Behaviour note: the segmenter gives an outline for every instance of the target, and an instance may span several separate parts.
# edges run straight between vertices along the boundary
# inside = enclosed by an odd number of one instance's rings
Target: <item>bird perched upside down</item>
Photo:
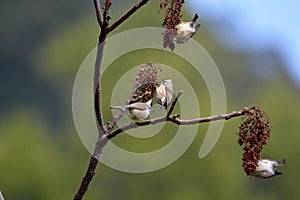
[[[286,159],[285,158],[279,161],[267,159],[262,159],[257,162],[257,165],[256,170],[254,176],[258,178],[262,178],[264,179],[273,177],[278,175],[282,175],[282,173],[278,171],[277,172],[277,167],[284,165],[286,163]]]
[[[200,27],[200,24],[195,25],[196,20],[198,19],[198,15],[196,13],[194,17],[191,21],[185,22],[183,22],[183,21],[175,26],[175,28],[176,30],[174,35],[173,42],[168,45],[172,52],[174,50],[177,44],[181,44],[186,42],[197,32]]]

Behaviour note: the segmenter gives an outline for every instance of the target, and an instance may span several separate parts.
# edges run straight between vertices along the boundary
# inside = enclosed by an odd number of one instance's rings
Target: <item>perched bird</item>
[[[274,176],[281,175],[282,173],[277,171],[277,167],[284,165],[286,162],[285,158],[283,158],[283,159],[279,161],[267,159],[262,159],[257,162],[257,166],[258,164],[257,168],[256,166],[255,177],[266,179],[264,178],[269,178]]]
[[[159,86],[159,87],[156,88],[156,98],[155,98],[157,103],[165,107],[166,110],[172,99],[173,95],[173,84],[171,79],[165,79],[167,80],[162,80]]]
[[[145,103],[143,103],[139,102],[123,106],[111,106],[110,109],[118,109],[125,112],[126,111],[128,111],[129,117],[135,120],[143,120],[147,118],[150,112],[151,111],[153,110],[151,105],[152,101],[152,99],[151,99]]]
[[[185,22],[183,22],[183,21],[175,26],[176,31],[175,32],[173,41],[174,42],[169,44],[169,48],[170,48],[172,52],[175,48],[177,44],[185,43],[186,42],[197,32],[200,27],[200,24],[195,25],[196,20],[198,19],[198,15],[196,13],[194,17],[191,21]]]

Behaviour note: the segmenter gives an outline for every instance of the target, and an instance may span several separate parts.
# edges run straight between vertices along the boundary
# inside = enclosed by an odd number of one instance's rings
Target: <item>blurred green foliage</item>
[[[17,3],[17,8],[9,1],[2,1],[0,11],[18,9],[12,13],[2,12],[8,27],[1,35],[1,87],[0,144],[0,190],[7,199],[40,199],[71,199],[75,192],[87,167],[90,155],[82,145],[74,127],[71,110],[71,96],[73,80],[82,61],[90,50],[96,45],[98,33],[92,2],[57,3],[58,1],[39,3],[29,0],[26,5]],[[299,139],[300,126],[298,122],[300,110],[300,98],[299,89],[294,86],[285,73],[284,64],[274,49],[267,49],[262,52],[233,52],[218,44],[205,27],[194,36],[206,49],[215,61],[224,79],[228,101],[228,111],[239,110],[244,106],[259,105],[270,115],[273,128],[270,141],[263,151],[264,156],[275,159],[287,158],[287,165],[281,168],[283,176],[267,180],[250,180],[244,173],[241,167],[241,150],[237,143],[236,133],[241,119],[233,119],[226,122],[221,137],[212,152],[201,161],[197,156],[208,126],[208,124],[200,124],[198,134],[188,151],[179,159],[168,167],[151,173],[141,174],[130,174],[117,171],[101,165],[96,176],[91,185],[85,199],[179,199],[254,199],[258,200],[291,199],[300,199],[300,193],[298,186],[300,160],[298,158],[300,152]],[[127,70],[140,64],[152,60],[173,66],[188,78],[197,93],[202,116],[210,115],[210,98],[203,81],[199,76],[196,80],[190,67],[180,68],[187,65],[183,60],[177,59],[172,60],[164,59],[160,51],[147,50],[142,52],[132,52],[117,59],[103,77],[105,83],[111,79],[112,85],[103,85],[103,107],[107,109],[110,103],[110,95],[115,82]],[[169,124],[163,129],[164,133],[147,140],[143,140],[121,135],[113,140],[118,145],[132,151],[144,151],[161,147],[172,138],[177,127]],[[158,1],[152,1],[115,30],[112,34],[132,28],[150,26],[159,26],[163,13],[156,15],[158,8]],[[113,5],[111,13],[113,21],[134,2]],[[19,12],[23,12],[30,16],[30,20],[24,20],[19,16],[12,22],[7,20]],[[274,64],[261,72],[265,68],[256,63],[266,63],[266,59],[272,60]],[[104,116],[107,121],[113,116],[109,110],[105,109]],[[176,91],[180,90],[180,84],[175,83]],[[254,65],[252,60],[259,59]],[[12,43],[8,43],[7,36]]]

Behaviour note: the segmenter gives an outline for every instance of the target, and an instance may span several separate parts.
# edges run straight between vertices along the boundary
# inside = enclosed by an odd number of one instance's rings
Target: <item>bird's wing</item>
[[[276,170],[274,174],[269,174],[263,178],[267,179],[271,178],[275,176],[282,175],[282,173],[277,171]],[[269,173],[267,172],[266,172],[264,173]]]
[[[263,171],[255,171],[255,172],[254,176],[260,178],[269,178],[274,176],[276,174],[266,170],[261,170]]]
[[[145,106],[146,106],[145,103],[136,103],[133,105],[128,105],[127,107],[130,111],[130,109],[145,110],[146,109]]]
[[[286,159],[284,157],[282,160],[278,161],[278,166],[282,166],[282,165],[286,164]]]
[[[167,86],[166,84],[166,91],[167,103],[167,107],[169,105],[172,99],[173,95],[173,85],[171,81],[170,84],[169,82]]]
[[[161,104],[165,104],[165,101],[166,89],[165,85],[162,85],[158,87],[156,93],[156,99],[157,103]]]
[[[202,24],[197,24],[195,27],[195,32],[192,33],[190,37],[190,38],[194,36],[193,35],[197,32],[201,25]]]

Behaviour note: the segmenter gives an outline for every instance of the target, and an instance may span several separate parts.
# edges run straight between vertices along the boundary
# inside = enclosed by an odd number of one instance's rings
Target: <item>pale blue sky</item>
[[[226,30],[222,33],[226,35],[226,31],[232,31],[232,33],[240,41],[231,44],[231,48],[260,48],[266,45],[271,45],[277,47],[287,65],[287,71],[300,88],[300,0],[280,0],[276,1],[268,0],[247,0],[243,1],[237,0],[187,0],[191,3],[190,10],[193,12],[199,12],[201,21],[201,16],[211,18],[209,19],[220,21],[224,18],[224,22],[230,23],[232,30]],[[242,43],[246,45],[235,45]]]

